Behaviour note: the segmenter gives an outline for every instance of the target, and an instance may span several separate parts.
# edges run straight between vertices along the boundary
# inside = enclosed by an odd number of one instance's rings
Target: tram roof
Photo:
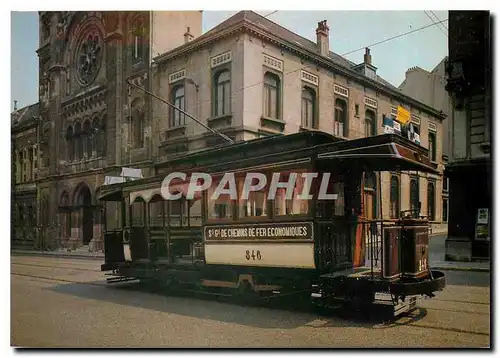
[[[343,162],[350,160],[355,160],[355,165],[366,171],[411,170],[437,173],[436,164],[430,162],[428,156],[428,149],[416,144],[401,136],[393,134],[387,134],[350,140],[343,140],[326,133],[318,131],[306,131],[287,135],[277,135],[229,144],[222,145],[187,154],[155,165],[156,169],[160,169],[163,173],[150,177],[129,182],[100,186],[100,200],[120,200],[122,190],[131,187],[135,188],[152,183],[157,183],[163,181],[166,171],[179,170],[216,166],[226,163],[239,163],[244,160],[250,160],[258,162],[260,157],[263,161],[271,161],[268,156],[289,155],[295,152],[301,155],[311,155],[320,160],[333,160]]]

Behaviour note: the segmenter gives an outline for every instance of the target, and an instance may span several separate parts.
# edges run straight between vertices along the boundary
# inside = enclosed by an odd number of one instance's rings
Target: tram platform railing
[[[386,279],[395,279],[401,277],[401,275],[416,277],[420,275],[427,269],[428,263],[429,239],[430,226],[427,220],[422,218],[405,217],[400,219],[392,219],[364,220],[359,223],[363,225],[364,245],[364,267],[370,268],[370,275],[373,277],[378,277]]]

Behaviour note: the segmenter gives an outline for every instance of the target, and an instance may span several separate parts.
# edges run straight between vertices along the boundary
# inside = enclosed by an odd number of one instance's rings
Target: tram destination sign
[[[263,240],[267,241],[280,240],[313,240],[313,226],[311,222],[298,222],[296,223],[281,223],[259,224],[225,225],[209,225],[204,228],[204,237],[205,241],[212,241],[236,240],[240,241],[251,240]]]

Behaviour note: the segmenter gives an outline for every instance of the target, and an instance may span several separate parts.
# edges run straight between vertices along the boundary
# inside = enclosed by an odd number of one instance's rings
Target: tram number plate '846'
[[[261,260],[262,258],[260,250],[246,250],[246,253],[245,258],[248,260]]]

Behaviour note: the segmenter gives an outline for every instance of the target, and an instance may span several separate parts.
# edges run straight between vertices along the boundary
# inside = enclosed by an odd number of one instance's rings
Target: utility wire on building
[[[142,87],[135,84],[128,80],[127,82],[129,86],[131,86],[136,88],[151,96],[160,101],[166,104],[175,110],[176,110],[192,119],[206,129],[228,141],[230,144],[234,144],[235,142],[230,138],[224,134],[208,126],[180,108],[163,99],[151,92]]]

